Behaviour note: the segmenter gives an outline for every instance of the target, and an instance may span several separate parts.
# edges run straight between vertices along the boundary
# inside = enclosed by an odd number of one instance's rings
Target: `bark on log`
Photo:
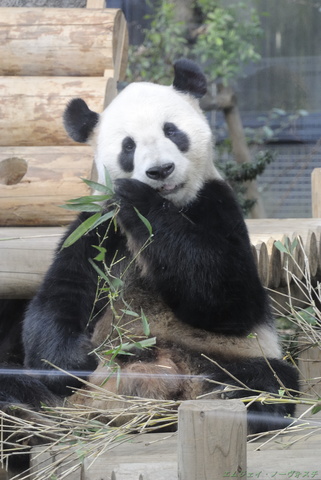
[[[116,60],[113,56],[114,44],[119,34],[120,25],[125,24],[122,12],[116,9],[78,9],[34,8],[1,8],[0,31],[0,75],[41,76],[65,76],[103,76],[105,69],[113,69]]]
[[[53,225],[51,226],[69,224],[75,216],[75,212],[60,208],[67,200],[89,194],[89,189],[80,178],[89,178],[92,166],[93,156],[91,146],[68,146],[66,147],[0,147],[0,161],[8,157],[18,157],[24,159],[28,165],[27,172],[19,183],[12,185],[0,184],[0,226]]]
[[[84,99],[92,110],[99,112],[103,111],[104,105],[106,82],[106,78],[102,77],[0,77],[0,145],[21,146],[75,145],[73,141],[69,139],[63,127],[62,118],[65,107],[71,99],[79,97]]]

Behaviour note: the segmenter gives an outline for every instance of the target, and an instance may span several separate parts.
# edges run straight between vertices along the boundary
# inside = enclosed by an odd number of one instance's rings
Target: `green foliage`
[[[244,2],[238,2],[233,5],[224,5],[223,0],[195,0],[194,7],[201,10],[202,16],[202,24],[192,31],[187,31],[186,25],[177,20],[175,4],[160,0],[158,4],[149,29],[145,30],[145,40],[143,46],[135,46],[130,48],[127,81],[137,81],[144,80],[167,84],[172,81],[172,66],[177,58],[185,56],[200,62],[211,81],[219,79],[224,83],[236,77],[246,63],[255,61],[260,58],[254,47],[254,42],[261,33],[259,18],[255,10],[247,7]]]
[[[278,108],[274,108],[266,114],[259,116],[257,120],[264,124],[260,127],[256,128],[246,128],[245,131],[249,143],[262,144],[267,141],[272,141],[279,135],[291,127],[295,127],[296,123],[298,119],[308,114],[308,112],[301,109],[291,113],[289,113],[282,109]]]
[[[239,165],[234,162],[229,162],[219,165],[220,168],[232,184],[241,183],[254,180],[256,176],[263,173],[267,165],[273,161],[273,156],[271,152],[267,151],[260,151],[254,161],[250,163],[244,163]]]
[[[229,5],[224,5],[224,1],[201,0],[197,0],[197,4],[201,9],[204,15],[203,27],[192,50],[193,55],[204,65],[205,71],[211,80],[219,80],[225,84],[230,80],[236,78],[246,63],[258,61],[260,57],[254,46],[256,40],[262,33],[259,18],[255,9],[249,9],[245,2],[239,2]]]
[[[156,83],[165,84],[171,83],[173,74],[172,69],[174,61],[182,56],[187,55],[187,49],[186,30],[185,26],[182,22],[175,20],[175,5],[162,1],[160,1],[156,12],[152,19],[151,24],[149,29],[145,30],[145,38],[144,45],[140,46],[131,46],[129,50],[129,59],[127,73],[127,81],[152,81]]]
[[[273,154],[269,151],[260,151],[251,163],[238,164],[233,161],[229,161],[217,160],[217,166],[232,187],[237,196],[240,205],[245,216],[248,214],[255,204],[256,199],[250,199],[245,196],[247,189],[246,182],[254,180],[259,175],[263,173],[267,165],[271,163],[274,159]]]

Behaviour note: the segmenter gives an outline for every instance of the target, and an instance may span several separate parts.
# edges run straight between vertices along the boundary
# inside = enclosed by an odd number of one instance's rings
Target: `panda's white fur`
[[[178,92],[171,86],[164,86],[143,82],[131,84],[123,90],[105,110],[100,117],[98,128],[98,132],[95,136],[95,161],[98,173],[98,181],[104,184],[105,174],[105,166],[113,180],[126,177],[136,179],[148,184],[154,189],[165,188],[167,193],[166,197],[178,206],[183,206],[196,197],[205,180],[222,178],[214,165],[212,135],[208,123],[200,109],[198,101],[189,95]],[[182,130],[193,134],[190,138],[190,148],[186,153],[182,153],[170,139],[164,137],[162,130],[163,125],[169,121],[178,124]],[[119,154],[121,142],[127,136],[134,138],[137,145],[134,163],[134,172],[127,173],[122,170],[117,159]],[[165,163],[169,160],[175,164],[175,169],[172,175],[164,182],[149,179],[145,173],[148,168]],[[170,190],[183,184],[185,186],[171,195]],[[114,142],[109,142],[112,137]]]
[[[128,85],[101,115],[91,111],[82,99],[76,99],[67,106],[64,119],[67,132],[76,141],[93,143],[95,150],[95,160],[99,182],[104,183],[106,167],[115,187],[114,201],[119,205],[117,224],[106,222],[84,236],[68,249],[59,249],[39,291],[29,306],[24,322],[23,336],[27,368],[49,369],[45,359],[64,370],[95,370],[97,363],[91,352],[96,345],[117,337],[115,322],[130,329],[131,334],[144,335],[142,321],[125,313],[126,305],[135,312],[143,311],[150,323],[150,336],[156,336],[156,346],[146,351],[138,351],[134,357],[122,356],[116,357],[122,372],[120,384],[111,379],[103,387],[121,394],[181,399],[194,398],[217,389],[217,383],[248,386],[250,390],[268,390],[275,394],[283,384],[294,391],[298,388],[295,370],[281,360],[281,352],[269,308],[266,294],[260,282],[253,258],[248,235],[241,211],[231,189],[221,178],[213,163],[213,148],[211,132],[197,101],[206,91],[205,76],[193,62],[183,60],[176,62],[173,86],[163,86],[146,83]],[[102,300],[93,306],[97,288],[97,274],[87,259],[97,256],[96,244],[106,248],[105,263],[113,265],[111,274],[122,278],[124,282],[122,293],[110,309]],[[294,412],[292,406],[252,404],[250,409],[255,419],[249,417],[252,431],[275,427],[281,416]],[[49,374],[41,377],[46,387],[58,395],[70,395],[70,387],[80,386],[75,377],[54,377]],[[152,242],[145,248],[149,233],[137,213],[137,209],[150,223],[153,230]],[[82,213],[65,235],[86,220],[89,214]],[[248,391],[234,390],[229,396],[248,396]],[[88,325],[91,312],[98,321]],[[78,396],[72,397],[74,402],[84,402]],[[90,378],[94,383],[101,382],[94,375]],[[204,377],[214,380],[214,384],[204,381]],[[201,354],[213,358],[213,364]],[[110,202],[103,206],[109,212]],[[197,384],[189,379],[199,377]],[[139,375],[137,382],[132,373]]]

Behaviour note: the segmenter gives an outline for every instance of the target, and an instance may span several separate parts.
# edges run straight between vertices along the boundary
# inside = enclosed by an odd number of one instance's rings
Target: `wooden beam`
[[[34,236],[43,231],[38,227],[24,228],[8,227],[0,228],[0,298],[28,298],[34,294],[42,279],[45,269],[37,270],[36,264],[49,266],[49,261],[43,263],[43,257],[51,259],[58,240],[52,233],[62,235],[63,229],[52,227],[45,230],[48,237],[45,244],[41,241],[37,241],[36,249],[30,248],[24,242],[24,238],[27,234],[32,244]],[[292,239],[294,228],[300,234],[303,239],[311,271],[317,275],[321,275],[320,234],[320,219],[267,219],[265,225],[259,220],[246,220],[250,231],[250,238],[261,278],[266,286],[279,283],[275,289],[283,288],[287,290],[287,275],[284,269],[286,265],[290,273],[294,271],[294,265],[288,255],[281,255],[281,277],[279,270],[279,257],[275,258],[271,239],[277,240],[288,237]],[[30,221],[29,225],[40,221],[48,223],[52,221],[52,225],[69,223],[73,217],[73,212],[59,208],[56,196],[46,197],[46,187],[42,187],[39,181],[39,202],[36,194],[32,197],[22,191],[15,204],[14,198],[19,192],[19,185],[0,185],[0,189],[11,190],[11,200],[0,197],[1,206],[6,204],[6,208],[0,210],[3,221],[19,222],[19,215],[23,215]],[[72,175],[72,171],[69,172],[66,164],[67,171],[59,170],[60,179],[65,177],[65,186],[64,197],[60,196],[60,204],[72,197],[67,192],[72,184],[68,182],[68,175]],[[84,160],[84,155],[77,155],[75,151],[74,162],[78,159]],[[35,206],[37,206],[37,217],[32,217]],[[27,193],[29,187],[28,181],[24,188]],[[70,149],[85,148],[90,147],[69,147]],[[23,180],[28,179],[28,171]],[[33,280],[28,284],[28,276]],[[90,167],[90,157],[87,165]],[[309,244],[310,251],[306,250]],[[62,159],[58,163],[63,164]],[[16,254],[19,250],[19,258]],[[279,233],[283,230],[285,234]],[[40,250],[44,250],[43,255]],[[267,229],[270,233],[266,234]]]
[[[246,440],[247,436],[246,407],[240,400],[184,401],[180,406],[178,412],[178,479],[183,480],[215,480],[223,478],[226,472],[246,472]]]
[[[0,228],[0,298],[31,298],[35,293],[51,263],[55,250],[64,232],[64,228],[50,227],[25,228],[15,227],[13,228]]]
[[[315,168],[312,172],[311,177],[312,209],[312,216],[315,218],[321,218],[321,168]]]
[[[2,76],[0,80],[0,146],[17,146],[22,145],[26,146],[75,145],[65,132],[62,121],[63,113],[68,102],[74,98],[83,98],[88,104],[89,108],[99,113],[103,110],[104,106],[107,78],[103,77],[10,77]],[[110,71],[110,77],[114,73]]]
[[[54,226],[69,224],[75,216],[75,212],[61,208],[70,198],[77,198],[89,194],[89,188],[80,178],[90,178],[93,160],[93,153],[90,146],[77,146],[45,147],[0,147],[0,164],[7,158],[17,157],[24,160],[27,165],[27,171],[19,183],[9,185],[0,183],[0,226],[37,226],[41,225]]]
[[[117,26],[124,18],[121,10],[113,9],[53,8],[1,8],[0,27],[0,56],[1,60],[0,69],[0,75],[13,76],[17,75],[24,76],[30,75],[35,76],[103,76],[105,69],[112,69],[116,59],[113,58],[113,45],[114,37],[119,32],[114,28],[115,22]]]
[[[101,9],[106,7],[106,0],[87,0],[86,7],[86,8],[93,9],[97,8]]]

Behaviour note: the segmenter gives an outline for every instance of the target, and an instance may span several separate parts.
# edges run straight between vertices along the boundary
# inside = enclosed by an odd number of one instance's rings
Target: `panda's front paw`
[[[120,202],[121,211],[127,209],[127,207],[134,207],[143,215],[147,215],[151,208],[161,206],[163,201],[161,196],[150,186],[136,179],[119,179],[115,181],[115,200]]]

